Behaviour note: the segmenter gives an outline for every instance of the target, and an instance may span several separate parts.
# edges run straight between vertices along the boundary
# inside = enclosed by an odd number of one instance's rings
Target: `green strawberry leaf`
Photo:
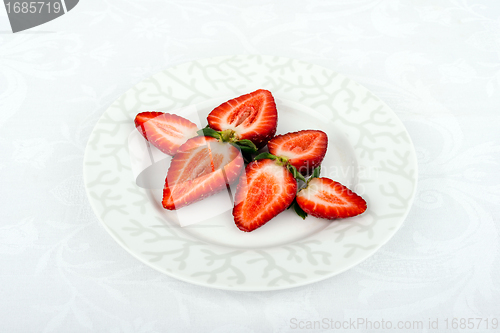
[[[304,221],[305,219],[308,215],[305,211],[303,211],[301,207],[297,204],[299,203],[295,203],[294,208],[294,209],[298,216],[299,215]]]
[[[291,203],[287,208],[287,210],[293,207],[296,202],[296,198],[294,198],[294,199]]]
[[[197,132],[198,135],[208,136],[213,137],[219,140],[221,140],[221,135],[219,132],[212,129],[208,127],[206,127],[198,131]]]
[[[250,154],[255,153],[256,149],[255,151],[253,148],[245,146],[241,146],[233,142],[229,143],[238,149],[241,150],[242,153],[246,154]]]
[[[254,160],[266,159],[270,159],[275,160],[278,158],[276,156],[267,152],[264,152],[254,157]]]
[[[321,166],[319,166],[314,169],[310,179],[315,178],[319,178],[321,171]]]
[[[319,178],[321,171],[321,166],[317,166],[313,171],[312,175],[308,178],[304,188],[308,188],[307,187],[312,179],[317,178]]]
[[[306,180],[303,175],[299,172],[297,170],[295,167],[289,164],[287,166],[288,169],[292,174],[295,179],[302,180],[304,182],[306,182]]]
[[[304,220],[308,215],[306,212],[302,210],[302,209],[298,204],[296,200],[297,199],[294,199],[290,206],[289,205],[288,209],[292,207],[294,208],[294,210],[298,216],[299,216]]]
[[[234,142],[237,144],[243,146],[254,147],[256,150],[256,148],[255,144],[251,141],[247,139],[242,139],[244,140],[238,140]]]
[[[249,140],[245,139],[241,140],[238,140],[234,142],[242,151],[250,153],[254,153],[257,152],[257,148],[253,142]]]

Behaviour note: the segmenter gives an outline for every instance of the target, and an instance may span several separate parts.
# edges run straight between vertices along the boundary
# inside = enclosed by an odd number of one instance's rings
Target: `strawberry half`
[[[277,124],[277,113],[275,101],[270,91],[260,89],[251,93],[232,99],[222,104],[216,108],[209,114],[207,118],[210,128],[219,131],[223,131],[230,130],[237,140],[251,140],[258,148],[262,148],[275,135]]]
[[[293,202],[297,189],[297,183],[291,172],[284,166],[280,165],[280,161],[268,159],[261,159],[248,164],[245,170],[245,174],[238,183],[233,211],[234,220],[238,228],[243,231],[250,232],[261,226],[286,209]]]
[[[196,136],[198,130],[196,125],[190,121],[177,115],[173,114],[158,112],[142,112],[137,115],[134,121],[135,125],[144,138],[150,142],[154,146],[166,154],[173,156],[177,151],[181,145],[185,143],[188,139]]]
[[[237,179],[244,167],[244,162],[239,150],[230,144],[218,142],[216,138],[200,136],[190,139],[180,147],[171,162],[167,175],[165,185],[163,192],[163,199],[162,203],[163,207],[170,210],[174,210],[185,206],[205,198],[222,190]]]
[[[341,184],[328,178],[312,178],[309,182],[307,187],[299,191],[296,197],[296,202],[304,212],[311,215],[319,218],[332,219],[351,217],[361,214],[366,211],[367,205],[364,199]]]
[[[301,130],[303,131],[294,132],[276,136],[268,144],[269,152],[274,155],[287,158],[290,164],[294,166],[301,174],[306,175],[310,174],[313,170],[315,168],[320,165],[324,158],[327,150],[328,142],[328,137],[323,131],[317,130]]]

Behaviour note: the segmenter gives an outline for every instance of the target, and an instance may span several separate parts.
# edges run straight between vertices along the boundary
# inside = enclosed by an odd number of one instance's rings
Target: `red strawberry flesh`
[[[297,195],[296,200],[298,204],[306,213],[319,218],[332,219],[351,217],[361,214],[366,211],[367,207],[366,201],[343,185],[328,178],[314,178],[309,183],[307,188],[301,190]]]
[[[298,171],[305,175],[310,174],[316,167],[320,165],[324,158],[327,150],[328,142],[328,137],[323,131],[317,130],[301,130],[303,131],[294,132],[276,136],[268,143],[269,152],[274,155],[288,158],[290,164],[297,168]]]
[[[142,112],[137,115],[134,121],[137,128],[144,138],[149,141],[152,145],[169,155],[175,155],[179,147],[189,139],[197,135],[197,126],[190,121],[180,116],[173,114],[158,112]]]
[[[210,127],[216,131],[233,130],[239,140],[247,139],[253,142],[259,148],[263,147],[275,135],[277,124],[277,113],[275,101],[271,93],[266,90],[261,89],[251,93],[232,99],[222,104],[213,110],[207,118]]]
[[[237,226],[240,230],[248,232],[252,231],[263,225],[287,208],[292,202],[295,196],[297,189],[297,184],[292,174],[285,167],[277,165],[274,160],[266,159],[251,162],[245,169],[245,175],[240,178],[237,188],[233,213],[234,219]]]
[[[244,163],[239,150],[230,144],[218,142],[216,138],[200,136],[190,139],[183,145],[179,149],[177,153],[173,158],[167,174],[163,195],[163,207],[170,210],[178,209],[214,194],[224,189],[237,179],[244,167]]]

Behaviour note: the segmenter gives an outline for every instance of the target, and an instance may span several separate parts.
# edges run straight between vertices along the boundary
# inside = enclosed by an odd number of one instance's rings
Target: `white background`
[[[192,1],[82,0],[72,11],[56,20],[24,32],[12,35],[3,6],[0,12],[0,327],[2,332],[284,332],[293,331],[292,317],[300,321],[330,319],[417,320],[439,319],[440,331],[445,328],[445,318],[500,318],[500,254],[499,231],[500,173],[500,3],[492,0],[475,4],[471,1],[291,1]],[[323,282],[284,291],[252,293],[223,291],[191,285],[158,273],[130,256],[106,233],[91,210],[84,191],[82,179],[82,155],[91,130],[106,107],[135,83],[171,65],[212,56],[249,53],[277,55],[301,59],[336,70],[360,82],[389,104],[406,125],[416,147],[419,166],[419,182],[414,205],[402,228],[380,251],[357,267]]]

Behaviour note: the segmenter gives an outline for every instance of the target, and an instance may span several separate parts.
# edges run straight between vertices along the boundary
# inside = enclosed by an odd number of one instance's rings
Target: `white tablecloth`
[[[4,8],[0,12],[0,220],[0,326],[2,332],[289,332],[316,326],[317,330],[332,331],[337,321],[352,331],[376,331],[382,320],[409,327],[417,322],[414,332],[438,332],[452,327],[454,317],[459,331],[470,331],[459,323],[462,318],[481,318],[479,331],[492,330],[493,318],[500,319],[499,167],[500,155],[500,2],[438,1],[273,1],[182,1],[82,0],[71,12],[44,25],[12,35]],[[82,156],[91,130],[106,108],[118,97],[137,82],[171,65],[211,56],[249,53],[277,55],[304,60],[336,70],[362,83],[390,105],[405,124],[417,149],[420,179],[414,204],[401,230],[372,257],[347,272],[315,284],[282,291],[252,293],[223,291],[191,285],[158,273],[130,256],[106,233],[91,210],[82,185]],[[365,325],[352,326],[362,319]],[[439,330],[432,329],[438,319]]]

